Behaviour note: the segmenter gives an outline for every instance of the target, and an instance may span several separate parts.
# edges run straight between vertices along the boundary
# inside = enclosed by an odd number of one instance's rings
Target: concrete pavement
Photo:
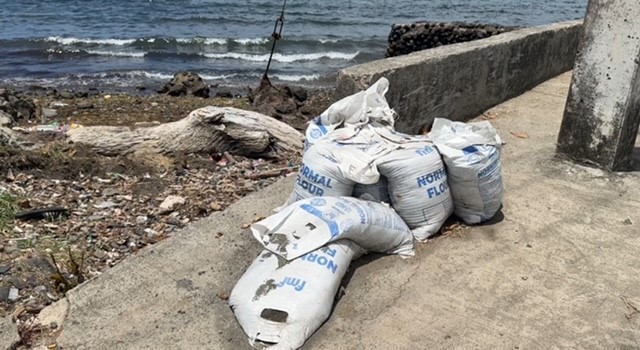
[[[406,260],[391,256],[362,258],[352,264],[347,289],[328,322],[303,346],[308,349],[640,349],[640,192],[640,172],[609,173],[576,165],[554,157],[555,145],[570,80],[570,72],[549,81],[520,96],[499,105],[485,113],[507,143],[503,153],[503,169],[506,191],[502,215],[496,223],[457,230],[418,246],[416,257]],[[63,329],[56,342],[62,349],[250,349],[224,298],[261,248],[241,225],[283,203],[292,187],[293,178],[287,178],[259,193],[251,195],[222,212],[193,224],[176,236],[141,252],[95,279],[71,291],[67,299],[47,310],[46,321],[55,320]],[[636,170],[640,170],[640,156],[636,157]]]

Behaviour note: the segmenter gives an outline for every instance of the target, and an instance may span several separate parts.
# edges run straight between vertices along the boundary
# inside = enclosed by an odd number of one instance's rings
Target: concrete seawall
[[[390,104],[401,116],[396,125],[398,130],[406,132],[417,132],[424,126],[429,126],[435,117],[446,117],[453,120],[467,120],[508,99],[519,95],[544,81],[572,69],[580,37],[582,21],[571,21],[517,30],[481,40],[445,46],[398,57],[384,59],[350,67],[339,72],[336,91],[339,97],[347,96],[367,87],[382,76],[390,80],[390,90],[386,97]]]

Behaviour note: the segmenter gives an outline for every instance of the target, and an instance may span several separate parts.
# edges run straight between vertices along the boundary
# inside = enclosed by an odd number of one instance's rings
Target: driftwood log
[[[199,153],[228,152],[235,155],[251,157],[275,157],[279,154],[302,151],[304,136],[292,127],[275,119],[259,113],[228,107],[217,107],[209,106],[192,111],[185,119],[152,127],[142,127],[138,128],[107,126],[91,126],[69,130],[67,136],[69,141],[89,146],[101,155],[122,155],[138,152],[149,152],[167,154],[178,152],[189,153]]]

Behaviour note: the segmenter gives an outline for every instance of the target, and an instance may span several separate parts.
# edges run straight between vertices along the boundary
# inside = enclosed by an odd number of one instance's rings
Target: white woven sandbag
[[[348,197],[315,197],[302,200],[283,208],[277,213],[252,225],[251,229],[254,236],[265,248],[289,260],[293,259],[312,251],[328,243],[341,239],[350,239],[366,250],[372,252],[395,254],[410,256],[414,254],[413,237],[408,227],[395,211],[385,204]]]
[[[304,153],[302,162],[293,192],[285,203],[287,205],[302,199],[318,196],[351,196],[355,183],[368,184],[376,183],[379,178],[379,173],[375,164],[376,159],[387,152],[386,143],[374,132],[367,127],[355,127],[349,126],[331,132]]]
[[[285,205],[287,205],[306,198],[328,196],[346,196],[351,194],[355,181],[348,178],[345,170],[346,164],[341,163],[341,158],[334,156],[330,146],[316,145],[305,152],[296,180],[293,191]]]
[[[308,337],[316,331],[329,316],[336,293],[351,261],[362,254],[363,250],[349,240],[339,240],[291,261],[287,261],[266,249],[258,256],[237,283],[230,294],[229,303],[238,321],[248,338],[251,345],[258,348],[274,344],[268,348],[272,350],[292,350],[300,348]]]
[[[338,101],[333,104],[319,116],[310,122],[305,133],[305,142],[304,149],[306,150],[318,141],[323,138],[332,131],[345,125],[357,126],[366,124],[374,121],[381,124],[389,126],[393,126],[395,113],[389,106],[384,96],[388,90],[389,83],[387,79],[383,77],[367,89],[346,97]]]
[[[402,145],[378,160],[378,171],[387,178],[390,197],[393,207],[412,230],[414,237],[418,240],[422,241],[438,232],[441,227],[453,211],[451,195],[447,181],[447,173],[439,154],[432,144],[425,142],[413,142]]]
[[[446,119],[436,118],[430,135],[441,154],[447,167],[454,204],[455,214],[468,224],[476,224],[489,220],[497,213],[501,206],[504,192],[501,170],[501,161],[500,156],[501,140],[497,132],[488,121],[473,123],[452,122]]]

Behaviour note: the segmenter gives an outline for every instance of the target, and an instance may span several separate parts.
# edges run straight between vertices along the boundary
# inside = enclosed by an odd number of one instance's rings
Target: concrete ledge
[[[340,72],[337,81],[337,93],[340,97],[349,95],[365,88],[383,76],[390,80],[390,90],[387,97],[390,104],[401,116],[396,125],[399,130],[407,132],[417,132],[421,127],[430,125],[435,117],[445,117],[455,120],[467,120],[508,99],[519,95],[535,86],[572,68],[580,37],[582,21],[571,21],[544,26],[522,29],[476,41],[451,45],[418,52],[409,55],[375,61],[347,68]]]

